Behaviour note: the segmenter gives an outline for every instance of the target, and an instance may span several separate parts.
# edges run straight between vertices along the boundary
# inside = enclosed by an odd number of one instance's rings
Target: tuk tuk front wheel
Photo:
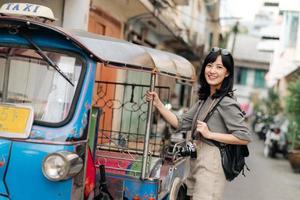
[[[177,177],[176,177],[173,182],[170,193],[170,198],[168,199],[173,200],[189,200],[188,196],[187,195],[187,189],[184,183],[182,183],[181,179]]]

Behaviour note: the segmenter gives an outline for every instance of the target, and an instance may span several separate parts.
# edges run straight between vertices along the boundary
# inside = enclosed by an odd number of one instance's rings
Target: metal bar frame
[[[149,146],[149,141],[151,129],[151,123],[153,107],[153,101],[150,101],[148,105],[147,121],[146,126],[146,133],[144,139],[144,149],[143,156],[142,160],[143,160],[142,164],[142,168],[141,179],[143,180],[148,178],[149,174],[147,174],[147,166]],[[150,86],[150,90],[151,92],[155,90],[156,77],[156,73],[151,73]]]

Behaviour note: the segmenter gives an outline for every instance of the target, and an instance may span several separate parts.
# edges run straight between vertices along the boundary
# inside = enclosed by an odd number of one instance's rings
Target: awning
[[[138,68],[149,71],[176,76],[179,78],[194,80],[195,76],[195,71],[193,65],[188,61],[184,58],[175,54],[158,50],[143,46],[134,44],[126,41],[108,37],[99,35],[84,31],[80,30],[72,30],[71,32],[75,37],[79,41],[85,46],[97,57],[101,60],[109,64],[113,64],[120,65],[124,64],[128,67]]]

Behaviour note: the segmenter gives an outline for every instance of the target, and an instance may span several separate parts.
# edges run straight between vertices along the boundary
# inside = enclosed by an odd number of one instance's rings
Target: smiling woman
[[[230,53],[226,50],[217,47],[212,49],[205,59],[201,71],[199,78],[200,89],[198,90],[199,100],[190,110],[180,116],[176,115],[164,107],[158,96],[155,92],[147,92],[146,97],[148,101],[153,101],[153,104],[165,119],[169,123],[176,129],[175,132],[191,130],[195,145],[196,144],[198,157],[191,161],[191,165],[190,174],[187,180],[188,190],[188,194],[195,200],[218,200],[222,199],[224,189],[226,180],[232,180],[232,178],[225,176],[221,160],[219,145],[226,145],[230,144],[245,145],[251,140],[250,133],[244,121],[244,117],[242,112],[232,93],[234,69],[234,62]]]
[[[206,66],[205,71],[205,77],[207,81],[207,83],[212,87],[210,87],[212,91],[211,90],[211,94],[215,93],[217,89],[219,89],[220,88],[225,77],[227,77],[229,74],[226,68],[223,66],[221,57],[219,56],[215,62],[214,63],[210,63]]]

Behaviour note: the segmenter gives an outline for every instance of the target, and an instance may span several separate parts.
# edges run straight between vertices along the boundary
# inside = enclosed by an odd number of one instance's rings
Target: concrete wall
[[[73,29],[78,29],[87,30],[88,28],[89,10],[90,4],[90,0],[65,0],[63,20],[63,24],[62,24],[64,28]]]

